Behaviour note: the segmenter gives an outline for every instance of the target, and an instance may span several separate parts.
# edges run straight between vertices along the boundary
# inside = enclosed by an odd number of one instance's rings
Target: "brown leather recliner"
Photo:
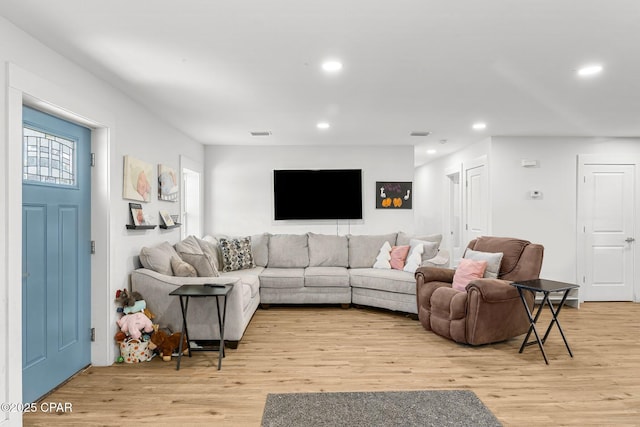
[[[415,272],[417,290],[418,317],[424,328],[460,343],[478,345],[502,341],[526,333],[530,324],[516,288],[511,285],[512,281],[537,279],[541,269],[544,249],[542,245],[529,243],[529,241],[511,238],[483,236],[471,241],[467,247],[476,251],[497,253],[502,251],[503,255],[497,279],[484,278],[471,281],[464,292],[451,288],[455,270],[431,267],[421,267]],[[525,298],[531,309],[533,307],[534,294],[526,290]]]

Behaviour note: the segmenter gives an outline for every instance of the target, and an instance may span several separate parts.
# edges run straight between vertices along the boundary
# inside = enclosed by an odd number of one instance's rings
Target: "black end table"
[[[183,336],[186,336],[187,347],[191,345],[187,326],[187,314],[189,299],[192,297],[216,297],[216,303],[218,323],[220,333],[218,363],[218,370],[221,370],[222,359],[224,356],[224,324],[226,315],[227,297],[233,287],[231,283],[235,282],[235,279],[226,283],[222,283],[198,285],[184,285],[171,292],[169,295],[175,296],[179,296],[183,320],[176,369],[179,370],[182,354]],[[191,357],[193,349],[189,348],[189,357]],[[220,298],[223,298],[222,308],[220,305]]]
[[[520,298],[526,310],[530,322],[530,326],[525,338],[519,350],[519,354],[523,352],[525,346],[532,345],[537,343],[542,353],[546,364],[549,364],[544,348],[544,344],[554,324],[557,326],[567,349],[572,358],[573,355],[560,324],[558,320],[558,316],[561,310],[564,305],[568,295],[571,290],[579,287],[579,285],[543,279],[535,279],[533,280],[521,281],[512,283],[512,286],[516,287],[519,293]],[[540,337],[536,328],[536,324],[545,305],[547,305],[552,315],[552,319],[542,339]],[[535,293],[540,292],[544,294],[543,299],[534,317],[524,297],[524,289]],[[549,296],[551,292],[563,292],[563,297],[555,310],[553,304],[550,300]],[[528,341],[532,331],[535,333],[536,341]]]

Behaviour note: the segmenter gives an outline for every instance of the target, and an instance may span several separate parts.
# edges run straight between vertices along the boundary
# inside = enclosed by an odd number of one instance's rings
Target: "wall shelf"
[[[160,225],[160,228],[163,229],[172,229],[180,227],[181,225],[180,223],[176,223],[173,225],[168,226],[166,225]]]
[[[134,230],[147,230],[154,229],[158,226],[156,225],[137,225],[127,224],[126,227],[127,229]]]

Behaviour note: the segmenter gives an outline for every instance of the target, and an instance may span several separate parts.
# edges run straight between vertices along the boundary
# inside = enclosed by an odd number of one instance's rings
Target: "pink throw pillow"
[[[465,291],[466,287],[472,280],[483,277],[487,265],[487,261],[476,261],[468,259],[461,259],[459,264],[455,271],[452,286],[452,288],[462,291]]]
[[[390,253],[391,257],[390,264],[392,269],[403,270],[408,253],[409,253],[410,248],[409,244],[405,246],[393,246]]]

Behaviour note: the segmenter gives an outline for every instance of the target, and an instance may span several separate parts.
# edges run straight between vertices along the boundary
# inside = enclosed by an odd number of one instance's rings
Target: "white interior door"
[[[465,238],[464,247],[470,241],[480,236],[489,234],[488,225],[489,221],[488,214],[488,192],[486,174],[486,165],[481,164],[464,168],[465,182],[464,210],[465,214]]]
[[[583,282],[581,293],[585,301],[633,301],[634,285],[634,258],[635,242],[634,217],[635,195],[634,181],[635,165],[603,164],[589,164],[582,167],[583,176],[579,188],[579,216],[582,220],[583,246],[582,274]]]

